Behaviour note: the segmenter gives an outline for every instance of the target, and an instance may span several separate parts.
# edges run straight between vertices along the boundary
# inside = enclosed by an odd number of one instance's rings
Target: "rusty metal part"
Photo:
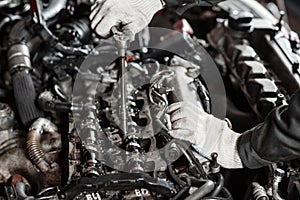
[[[37,187],[42,184],[42,181],[43,177],[37,172],[35,168],[31,162],[27,157],[26,154],[23,149],[22,141],[19,141],[18,147],[9,150],[4,153],[6,154],[1,155],[0,158],[1,163],[0,168],[1,175],[2,177],[0,181],[0,183],[4,183],[8,181],[12,175],[16,174],[17,173],[21,175],[26,177],[26,178],[34,187],[38,189]]]
[[[26,150],[26,138],[25,133],[15,130],[11,132],[1,132],[0,135],[0,183],[5,183],[10,180],[16,184],[17,177],[14,175],[18,174],[26,178],[32,187],[32,191],[36,192],[45,187],[48,187],[54,184],[55,185],[60,186],[61,178],[60,169],[51,169],[51,171],[44,174],[38,171],[37,169],[28,157]],[[55,149],[59,149],[58,146],[62,147],[61,146],[60,138],[53,134],[47,134],[42,136],[41,143],[41,148],[45,154],[45,157],[50,160],[58,161],[58,151]],[[11,179],[12,176],[15,179]]]
[[[49,171],[53,168],[57,166],[57,164],[53,163],[47,159],[44,152],[41,147],[41,143],[42,135],[44,132],[52,134],[56,134],[57,132],[57,128],[50,120],[43,118],[39,118],[33,123],[27,136],[27,151],[30,158],[37,167],[44,173],[48,172]]]

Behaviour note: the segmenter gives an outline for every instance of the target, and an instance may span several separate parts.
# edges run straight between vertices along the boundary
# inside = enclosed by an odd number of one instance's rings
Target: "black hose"
[[[191,181],[191,185],[196,187],[200,187],[201,186],[207,182],[207,180],[203,179],[199,179],[194,177],[190,177]]]
[[[179,178],[175,173],[172,167],[172,165],[168,165],[168,171],[173,180],[181,187],[180,191],[171,199],[175,200],[182,199],[182,196],[187,193],[188,193],[189,190],[191,186],[191,181],[187,176],[186,178],[187,182],[184,181]]]
[[[37,97],[32,78],[29,72],[31,68],[30,52],[28,48],[25,43],[32,37],[31,32],[27,29],[26,22],[26,18],[18,22],[14,25],[9,35],[9,39],[8,62],[10,72],[12,76],[12,81],[15,101],[16,105],[22,124],[27,127],[36,119],[43,116],[43,113],[39,109],[36,104],[36,97]]]
[[[13,26],[9,34],[9,38],[8,43],[9,46],[14,46],[12,45],[24,43],[28,41],[32,38],[32,35],[27,26],[28,21],[30,21],[30,18],[28,17],[24,17],[23,19],[19,21],[14,25]]]
[[[204,200],[233,200],[233,198],[229,191],[225,188],[223,188],[222,191],[222,195],[219,195],[223,197],[206,197],[202,199]]]
[[[49,112],[53,111],[60,112],[70,112],[71,110],[72,105],[70,103],[66,102],[62,102],[58,100],[56,100],[51,92],[46,91],[46,92],[41,93],[38,98],[38,104],[40,108],[44,111]]]
[[[183,195],[187,194],[188,193],[191,186],[191,181],[190,177],[185,177],[186,181],[186,183],[184,187],[171,199],[173,200],[177,200],[182,199]]]
[[[179,143],[185,150],[186,148],[186,152],[189,157],[195,165],[200,172],[202,177],[206,179],[207,179],[207,175],[204,170],[202,165],[201,164],[195,156],[192,150],[191,143],[183,141],[178,140],[177,143]]]
[[[198,160],[193,153],[191,149],[191,148],[190,146],[187,150],[188,155],[189,155],[193,162],[200,171],[202,177],[206,179],[207,177],[207,175],[203,168],[203,167],[199,161]]]
[[[214,188],[214,184],[213,181],[209,180],[206,183],[195,191],[189,196],[184,200],[197,200],[201,199],[211,192]]]
[[[186,183],[179,178],[175,173],[172,167],[172,165],[168,165],[168,171],[173,180],[180,186],[183,187]]]
[[[197,87],[197,92],[201,100],[201,101],[204,111],[208,113],[209,114],[211,114],[211,100],[209,92],[207,88],[203,83],[205,83],[202,77],[200,76],[199,78],[194,80],[194,82]]]
[[[37,97],[32,79],[30,74],[24,70],[25,71],[20,71],[13,74],[12,79],[14,94],[15,101],[18,112],[23,125],[27,127],[36,119],[42,116],[42,115],[41,111],[37,108],[36,103],[36,97]]]
[[[224,184],[224,178],[222,174],[220,173],[218,173],[214,175],[216,178],[216,186],[214,190],[211,194],[210,197],[215,197],[222,191]]]

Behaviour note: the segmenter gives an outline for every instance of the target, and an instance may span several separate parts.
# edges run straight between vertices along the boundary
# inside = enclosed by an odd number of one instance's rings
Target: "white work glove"
[[[132,37],[131,39],[133,40],[134,35],[139,32],[148,25],[155,13],[163,8],[162,4],[160,0],[97,0],[92,7],[92,11],[90,15],[91,27],[102,37],[106,38],[110,36],[111,32],[111,28],[114,26],[118,26],[122,27],[122,32],[126,32]]]
[[[218,153],[218,162],[222,167],[230,169],[235,168],[242,168],[243,165],[238,153],[237,146],[238,139],[240,135],[230,129],[225,121],[218,119],[213,116],[206,113],[201,107],[201,106],[190,103],[179,102],[173,104],[168,107],[167,112],[170,116],[171,121],[172,125],[172,130],[168,133],[175,138],[182,139],[194,144],[201,150],[203,154],[208,155],[214,152]]]

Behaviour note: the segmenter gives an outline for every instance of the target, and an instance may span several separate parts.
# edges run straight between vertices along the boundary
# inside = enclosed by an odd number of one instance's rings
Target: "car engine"
[[[168,132],[171,128],[170,116],[165,112],[170,104],[183,101],[194,102],[206,112],[226,121],[234,131],[241,133],[261,123],[271,110],[281,105],[288,105],[290,98],[300,87],[300,45],[298,36],[284,20],[284,12],[272,13],[255,0],[230,0],[213,3],[209,1],[198,1],[194,4],[168,8],[156,14],[150,26],[137,35],[135,41],[127,45],[117,37],[103,39],[96,35],[90,27],[89,14],[93,0],[5,0],[0,2],[0,141],[0,199],[18,200],[67,199],[105,200],[114,199],[195,199],[251,199],[256,200],[279,199],[300,199],[300,186],[299,159],[258,169],[225,169],[218,164],[218,153],[212,152],[208,156],[198,147],[189,142],[173,138]],[[121,49],[119,45],[129,47]]]

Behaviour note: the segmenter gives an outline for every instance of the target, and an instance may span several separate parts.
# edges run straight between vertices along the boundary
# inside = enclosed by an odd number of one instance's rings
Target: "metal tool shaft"
[[[126,54],[127,46],[129,41],[129,37],[124,34],[124,33],[119,31],[116,27],[113,27],[112,30],[114,36],[113,36],[116,43],[116,46],[118,50],[118,54],[119,58],[118,57],[120,69],[119,77],[121,81],[120,91],[121,93],[121,105],[120,109],[121,119],[121,128],[125,137],[128,135],[128,130],[127,123],[128,119],[127,112],[127,93],[126,74]]]
[[[120,57],[121,71],[120,76],[121,74],[121,106],[122,124],[122,128],[124,132],[125,137],[126,136],[128,131],[127,124],[128,119],[127,118],[127,101],[126,97],[127,95],[126,80],[125,57]]]

